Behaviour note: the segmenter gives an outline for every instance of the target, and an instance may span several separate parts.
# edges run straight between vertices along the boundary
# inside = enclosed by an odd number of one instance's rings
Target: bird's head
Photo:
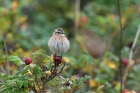
[[[55,30],[53,34],[62,35],[64,35],[64,32],[62,28],[59,28],[55,29]]]

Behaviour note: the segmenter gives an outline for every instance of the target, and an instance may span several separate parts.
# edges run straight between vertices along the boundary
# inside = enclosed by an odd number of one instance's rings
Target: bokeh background
[[[6,61],[8,55],[15,55],[21,58],[30,57],[34,51],[41,49],[45,50],[48,55],[52,55],[50,51],[47,44],[48,40],[56,28],[63,28],[67,37],[70,41],[71,47],[69,51],[63,55],[63,60],[67,63],[64,72],[63,70],[63,75],[66,77],[73,75],[81,77],[80,76],[88,75],[92,77],[83,88],[78,90],[81,93],[90,90],[96,90],[100,85],[106,84],[107,86],[104,91],[107,93],[117,93],[120,89],[119,66],[120,65],[119,60],[120,32],[119,17],[117,4],[117,0],[56,0],[0,0],[0,71],[5,73],[8,69],[12,75],[17,72],[16,66],[12,64],[8,65]],[[128,63],[129,53],[139,25],[140,23],[140,4],[139,0],[120,0],[121,18],[123,29],[122,52],[122,59],[125,59],[122,62],[123,67],[122,71],[123,75],[125,70]],[[134,90],[140,93],[140,57],[140,38],[139,38],[135,48],[132,63],[131,70],[127,79],[126,85],[126,89],[130,90]]]

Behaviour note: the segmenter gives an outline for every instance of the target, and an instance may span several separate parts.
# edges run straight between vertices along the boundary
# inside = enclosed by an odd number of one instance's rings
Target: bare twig
[[[121,18],[122,20],[121,15],[121,11],[120,6],[121,8],[120,4],[120,0],[117,0],[118,4],[118,8],[119,18],[120,32],[120,40],[119,44],[120,44],[119,57],[119,63],[120,61],[119,69],[120,77],[121,85],[120,92],[122,93],[122,83],[123,85],[122,80],[122,70],[121,57],[122,43],[122,39],[123,33],[122,32],[123,28]]]
[[[48,77],[47,74],[44,81],[43,80],[42,90],[41,88],[41,93],[44,93],[46,85],[46,83],[53,79],[53,78],[62,72],[64,67],[65,67],[65,62],[62,64],[64,64],[59,72],[57,74],[57,66],[55,65],[51,66],[51,76]]]
[[[129,21],[124,25],[123,29],[124,31],[127,26],[138,18],[140,17],[140,15],[136,16],[136,17]]]
[[[5,60],[6,58],[6,63],[9,68],[8,54],[8,51],[6,41],[3,34],[1,30],[0,29],[1,32],[4,45],[5,53],[6,57]],[[9,73],[10,73],[8,69],[7,71]],[[3,67],[2,69],[4,70]],[[4,72],[6,72],[5,70]]]
[[[138,39],[140,32],[140,23],[136,34],[136,35],[134,39],[134,41],[130,50],[129,59],[129,64],[128,64],[124,74],[123,83],[123,88],[125,88],[125,83],[127,78],[129,74],[130,68],[132,63],[131,59],[132,61],[133,51],[134,49]]]
[[[76,0],[75,5],[75,14],[74,27],[74,37],[76,35],[78,30],[79,30],[79,20],[80,8],[80,0]]]

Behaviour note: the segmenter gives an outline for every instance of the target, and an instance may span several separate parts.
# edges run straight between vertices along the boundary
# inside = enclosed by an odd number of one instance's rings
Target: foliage
[[[33,60],[34,60],[31,64],[22,66],[24,63],[19,57],[15,56],[9,56],[9,61],[14,62],[16,65],[24,67],[17,72],[17,73],[13,75],[2,73],[1,72],[0,76],[3,81],[2,85],[1,83],[0,92],[3,93],[7,92],[16,93],[23,93],[28,92],[43,93],[49,91],[53,91],[49,89],[53,88],[55,86],[62,84],[64,85],[59,87],[58,89],[55,89],[55,91],[61,91],[59,92],[66,91],[76,91],[80,88],[81,88],[84,83],[88,79],[91,77],[85,75],[84,77],[78,77],[64,78],[63,76],[59,76],[59,75],[62,71],[65,65],[65,63],[63,63],[60,65],[55,65],[55,64],[51,58],[52,57],[48,57],[43,50],[37,50],[33,55]],[[71,88],[66,88],[69,86]],[[37,60],[36,57],[39,57]],[[41,54],[40,56],[37,54]],[[55,79],[53,78],[58,77]],[[44,65],[39,65],[42,64]],[[56,81],[58,82],[53,82]],[[22,64],[20,63],[22,62]],[[38,64],[39,63],[41,64]],[[61,66],[62,65],[64,66]]]

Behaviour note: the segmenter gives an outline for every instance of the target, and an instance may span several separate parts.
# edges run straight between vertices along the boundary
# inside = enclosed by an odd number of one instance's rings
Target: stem
[[[119,65],[120,79],[121,84],[120,88],[120,92],[122,93],[123,88],[122,90],[122,83],[123,85],[122,80],[122,69],[121,58],[122,60],[121,56],[122,42],[122,38],[123,34],[122,31],[123,29],[121,19],[122,19],[121,14],[120,4],[120,0],[117,0],[118,4],[118,8],[119,18],[120,32],[120,39],[119,43],[120,43],[119,55],[119,59],[120,65]]]
[[[65,61],[64,64],[61,69],[60,72],[57,73],[57,75],[61,73],[63,70],[65,66]]]
[[[36,89],[35,90],[35,86],[30,86],[32,85],[28,86],[36,93],[38,93]]]
[[[136,35],[134,39],[134,41],[130,50],[129,59],[129,64],[128,64],[126,69],[125,72],[123,80],[123,88],[125,88],[125,84],[126,80],[129,75],[129,73],[132,62],[131,62],[133,54],[133,51],[136,45],[136,43],[138,39],[140,32],[140,23],[136,34]]]
[[[42,85],[42,89],[41,92],[43,93],[45,89],[46,83],[46,78]]]
[[[78,89],[78,87],[76,87],[75,89],[74,87],[73,93],[75,93]]]
[[[37,90],[35,84],[33,81],[34,88],[36,92],[37,93],[39,92]]]
[[[40,92],[41,93],[41,89],[39,85],[39,83],[37,79],[38,78],[35,79]]]

